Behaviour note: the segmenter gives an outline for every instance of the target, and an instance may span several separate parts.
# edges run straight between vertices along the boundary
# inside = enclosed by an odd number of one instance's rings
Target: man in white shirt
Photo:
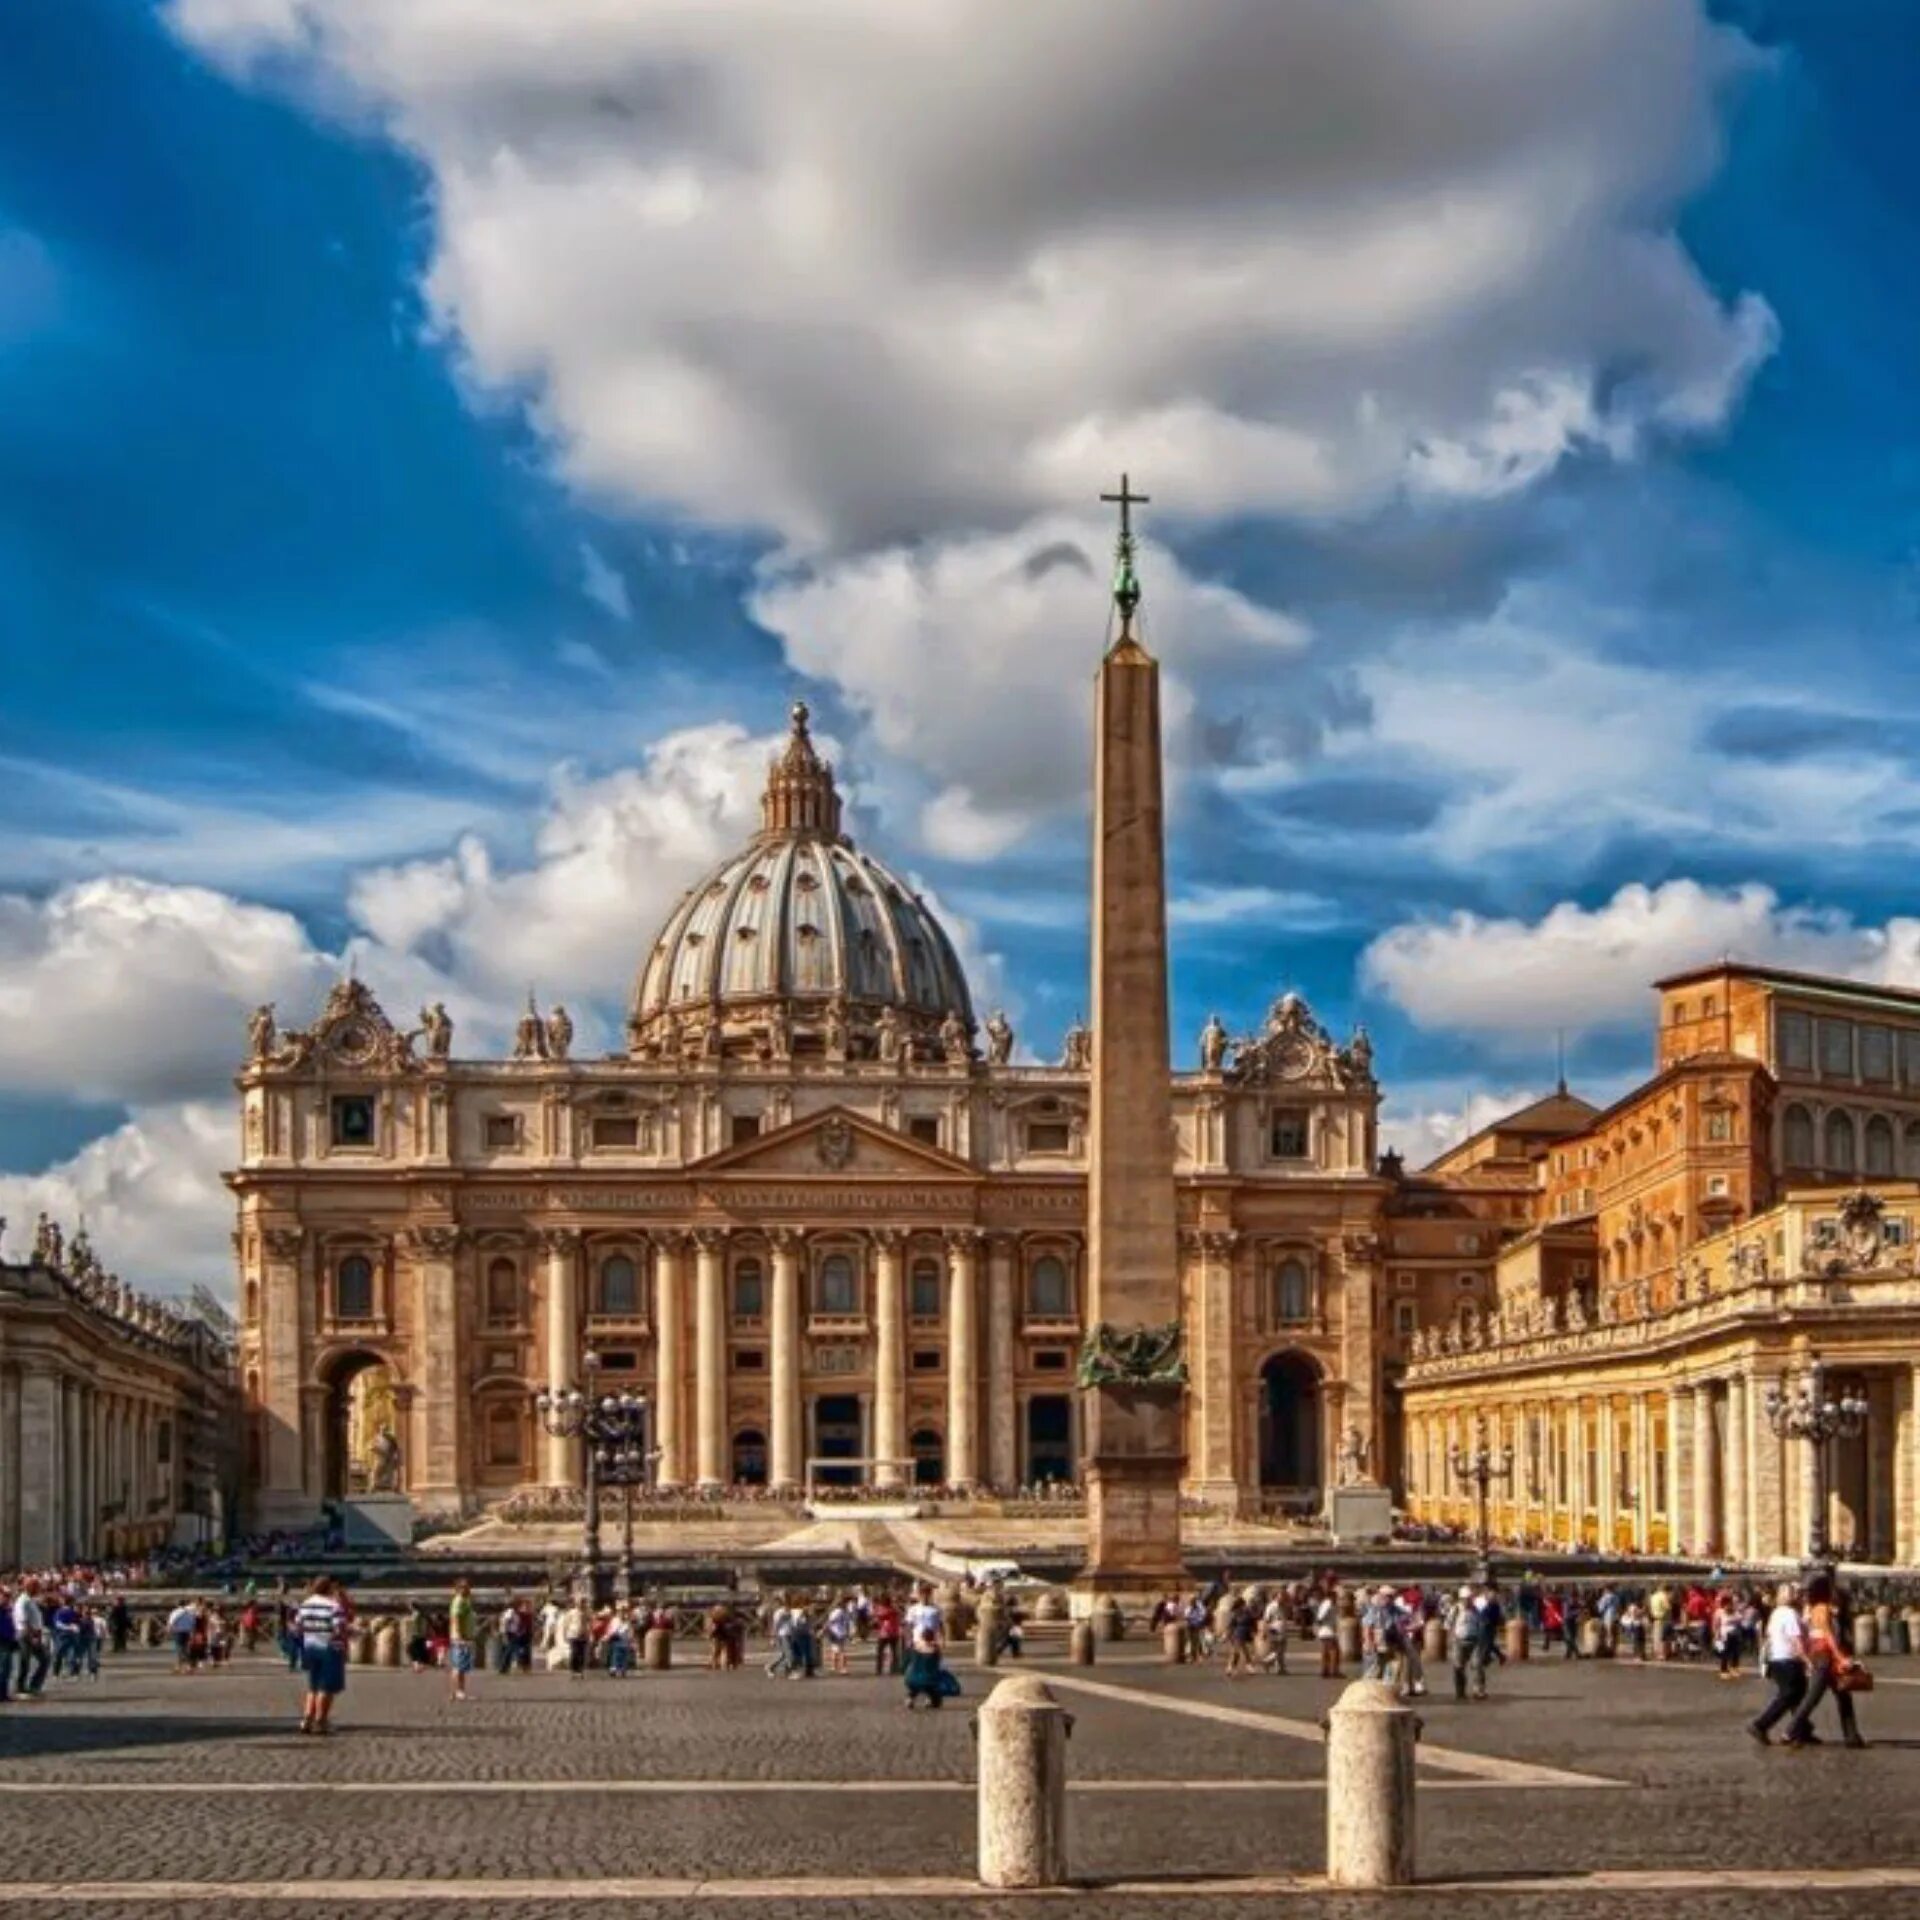
[[[923,1583],[916,1590],[915,1598],[906,1611],[904,1618],[910,1644],[925,1636],[937,1642],[943,1637],[943,1621],[940,1609],[933,1601],[931,1587]]]
[[[1809,1673],[1804,1627],[1796,1605],[1797,1590],[1791,1583],[1781,1585],[1763,1631],[1763,1667],[1776,1692],[1762,1713],[1747,1726],[1751,1736],[1762,1745],[1769,1744],[1772,1726],[1797,1709],[1807,1690]]]
[[[12,1603],[12,1615],[19,1660],[18,1695],[22,1700],[42,1697],[50,1662],[49,1646],[44,1614],[34,1582],[28,1580]]]

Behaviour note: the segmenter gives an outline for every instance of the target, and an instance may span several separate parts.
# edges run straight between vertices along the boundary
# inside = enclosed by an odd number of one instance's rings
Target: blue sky
[[[69,0],[9,19],[0,80],[0,1212],[85,1208],[163,1281],[219,1264],[225,1079],[254,999],[297,1019],[346,951],[393,998],[434,991],[488,1036],[531,978],[605,1032],[666,900],[741,831],[768,736],[802,693],[836,748],[863,838],[929,886],[960,927],[979,985],[1043,1052],[1085,1002],[1083,721],[1104,618],[1105,525],[1091,499],[1124,463],[1151,492],[1148,616],[1171,678],[1178,1045],[1213,1007],[1244,1029],[1283,986],[1374,1032],[1395,1128],[1416,1152],[1549,1079],[1560,1028],[1579,1084],[1610,1093],[1646,1058],[1645,981],[1719,950],[1920,979],[1910,894],[1920,553],[1920,190],[1906,132],[1920,58],[1896,3],[1587,9],[1488,6],[1488,43],[1438,44],[1420,9],[1206,4],[1186,45],[1143,16],[1090,69],[1065,0],[1053,28],[920,46],[850,0],[819,0],[810,34],[746,4],[691,30],[478,0],[454,39],[399,0]],[[1115,100],[1157,138],[1106,146]]]

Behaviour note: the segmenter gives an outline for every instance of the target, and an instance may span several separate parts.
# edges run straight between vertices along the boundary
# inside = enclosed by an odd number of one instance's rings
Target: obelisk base
[[[1154,1598],[1189,1583],[1181,1555],[1181,1481],[1184,1468],[1184,1386],[1169,1384],[1107,1384],[1087,1389],[1083,1400],[1085,1463],[1088,1487],[1088,1562],[1073,1583],[1069,1604],[1076,1616],[1086,1613],[1100,1596]]]

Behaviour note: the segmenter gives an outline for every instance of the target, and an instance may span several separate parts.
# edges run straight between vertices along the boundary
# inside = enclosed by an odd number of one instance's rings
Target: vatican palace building
[[[844,832],[836,782],[797,706],[749,843],[686,893],[639,961],[621,1052],[583,1057],[564,1009],[526,1010],[509,1059],[464,1058],[440,1007],[399,1026],[362,982],[342,981],[305,1028],[256,1014],[241,1075],[242,1158],[235,1172],[247,1477],[255,1525],[305,1525],[361,1481],[356,1384],[380,1378],[414,1510],[449,1517],[580,1481],[574,1446],[540,1431],[532,1392],[578,1382],[590,1351],[606,1388],[644,1394],[658,1482],[690,1489],[796,1489],[850,1482],[988,1494],[1078,1477],[1076,1366],[1084,1325],[1089,1034],[1076,1027],[1055,1064],[1026,1062],[1003,1015],[976,1010],[953,944],[922,897]],[[1188,1389],[1186,1494],[1217,1510],[1313,1516],[1340,1478],[1382,1479],[1412,1516],[1458,1525],[1471,1514],[1446,1460],[1481,1429],[1516,1455],[1496,1516],[1506,1538],[1767,1556],[1795,1549],[1810,1495],[1762,1416],[1766,1386],[1813,1349],[1867,1393],[1878,1415],[1831,1479],[1835,1536],[1857,1552],[1920,1559],[1914,1377],[1919,1358],[1920,996],[1725,965],[1661,985],[1655,1076],[1604,1112],[1562,1088],[1416,1171],[1377,1151],[1379,1089],[1366,1033],[1331,1035],[1296,994],[1256,992],[1242,1032],[1211,1018],[1172,1088]]]

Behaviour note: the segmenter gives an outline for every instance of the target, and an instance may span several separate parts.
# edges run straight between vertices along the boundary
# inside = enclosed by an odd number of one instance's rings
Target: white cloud
[[[583,541],[579,545],[582,568],[582,591],[613,618],[623,623],[630,621],[632,612],[630,596],[625,578],[591,543]]]
[[[0,1215],[10,1220],[9,1251],[18,1257],[31,1242],[32,1223],[43,1210],[72,1230],[83,1221],[102,1262],[141,1289],[182,1290],[199,1281],[231,1301],[233,1205],[219,1176],[237,1157],[236,1108],[221,1102],[182,1102],[138,1108],[125,1123],[87,1143],[70,1158],[35,1174],[0,1173]]]
[[[1368,505],[1404,484],[1476,495],[1528,483],[1577,446],[1623,455],[1651,430],[1712,430],[1773,342],[1762,302],[1720,302],[1671,232],[1677,206],[1717,161],[1716,95],[1759,56],[1682,0],[1378,0],[1211,0],[1119,11],[1099,0],[1010,9],[996,0],[824,0],[697,7],[640,0],[172,0],[170,18],[187,42],[237,71],[302,79],[329,110],[370,109],[430,170],[437,221],[428,295],[478,383],[532,399],[570,474],[586,488],[729,526],[764,526],[793,546],[857,548],[1017,521],[1081,502],[1096,481],[1127,464],[1181,512],[1330,514]]]
[[[1379,1125],[1380,1151],[1399,1151],[1409,1169],[1419,1169],[1498,1119],[1538,1100],[1549,1089],[1486,1090],[1453,1083],[1388,1090],[1383,1100]]]
[[[1423,1027],[1473,1035],[1494,1046],[1536,1047],[1553,1034],[1641,1026],[1650,1018],[1652,981],[1723,957],[1904,986],[1920,985],[1920,919],[1895,918],[1880,926],[1861,924],[1841,910],[1783,903],[1773,889],[1757,884],[1721,889],[1677,879],[1654,888],[1629,884],[1596,908],[1563,901],[1534,922],[1457,913],[1442,921],[1406,923],[1377,936],[1362,956],[1362,977]]]
[[[935,853],[969,862],[995,858],[1049,814],[1084,807],[1088,790],[1093,676],[1102,644],[1109,535],[1084,520],[1055,515],[1018,531],[886,550],[767,580],[752,602],[753,615],[780,637],[795,668],[837,686],[883,754],[919,770],[935,789],[918,819],[921,837]],[[1245,720],[1249,682],[1271,682],[1306,646],[1298,624],[1223,587],[1193,580],[1164,550],[1149,546],[1140,560],[1147,586],[1146,631],[1166,664],[1162,701],[1169,757],[1177,772],[1206,758],[1209,721]],[[1313,701],[1303,694],[1283,717],[1285,731],[1298,727]],[[1286,737],[1242,750],[1284,752]]]

